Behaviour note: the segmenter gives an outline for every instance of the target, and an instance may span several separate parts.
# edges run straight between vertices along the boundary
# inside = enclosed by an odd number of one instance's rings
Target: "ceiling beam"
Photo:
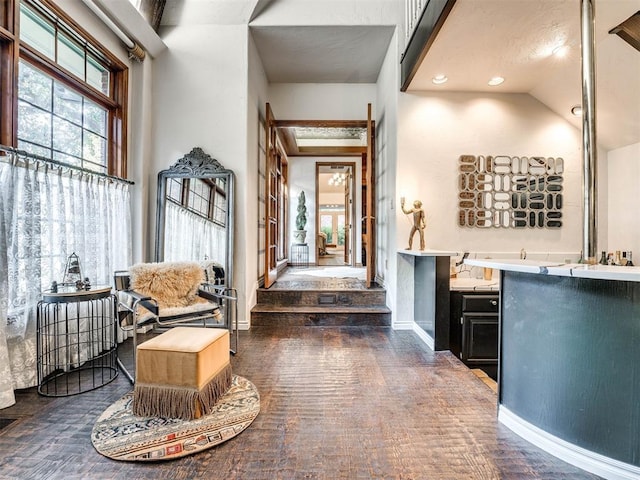
[[[329,128],[367,128],[367,122],[359,120],[276,120],[275,124],[277,128],[284,127],[306,127]]]

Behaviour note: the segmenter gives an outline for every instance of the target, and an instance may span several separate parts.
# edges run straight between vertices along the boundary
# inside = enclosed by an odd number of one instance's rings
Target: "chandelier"
[[[344,173],[335,173],[328,179],[328,184],[332,186],[340,186],[344,184],[346,180],[346,174]]]

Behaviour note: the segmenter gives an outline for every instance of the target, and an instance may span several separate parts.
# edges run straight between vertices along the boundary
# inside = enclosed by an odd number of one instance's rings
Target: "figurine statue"
[[[405,200],[403,196],[401,199],[401,206],[402,210],[406,215],[413,214],[413,225],[409,237],[409,244],[407,250],[412,250],[413,238],[416,232],[419,232],[420,240],[420,249],[422,252],[425,248],[424,230],[426,227],[426,223],[424,210],[422,208],[422,202],[419,200],[415,200],[411,209],[405,209]]]

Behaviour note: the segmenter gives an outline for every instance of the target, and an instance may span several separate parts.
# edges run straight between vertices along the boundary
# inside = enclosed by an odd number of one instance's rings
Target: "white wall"
[[[367,104],[372,102],[375,113],[376,88],[375,84],[269,84],[269,101],[275,116],[279,120],[367,120]]]
[[[396,179],[398,151],[398,103],[400,75],[399,70],[399,32],[397,28],[385,57],[377,83],[376,102],[377,106],[375,119],[376,125],[376,188],[377,192],[376,217],[377,234],[376,263],[377,276],[382,279],[387,292],[387,304],[392,309],[392,327],[402,328],[402,319],[409,318],[398,311],[405,306],[396,306],[397,289],[396,220],[395,215],[396,203]]]
[[[264,257],[259,255],[259,247],[261,243],[259,235],[264,235],[264,230],[259,228],[259,224],[265,225],[264,210],[259,207],[259,200],[256,192],[264,192],[265,179],[260,174],[260,163],[265,161],[264,144],[260,139],[265,138],[264,127],[265,105],[267,100],[268,82],[253,39],[249,32],[248,55],[248,91],[247,114],[247,178],[246,183],[247,189],[246,208],[239,208],[237,217],[245,216],[247,231],[246,239],[243,251],[246,258],[246,266],[245,271],[246,279],[244,287],[246,290],[245,321],[241,327],[249,328],[250,310],[257,302],[256,293],[258,286],[258,260],[264,261]]]
[[[634,265],[640,265],[640,216],[638,212],[638,205],[640,201],[640,142],[622,148],[610,151],[607,156],[608,168],[608,180],[609,198],[608,211],[608,238],[606,247],[608,252],[614,252],[618,250],[635,252]],[[605,250],[604,246],[600,249]]]
[[[153,98],[154,102],[153,159],[145,179],[150,185],[148,201],[151,216],[147,236],[153,242],[155,228],[156,178],[159,171],[170,166],[197,146],[236,174],[236,216],[234,270],[234,282],[239,294],[239,321],[246,326],[249,306],[246,296],[252,294],[247,288],[247,274],[252,275],[256,264],[247,265],[247,251],[256,252],[256,247],[248,233],[255,228],[255,219],[250,212],[255,204],[255,164],[248,165],[248,68],[247,64],[249,34],[247,25],[188,25],[163,29],[161,33],[168,50],[158,56],[154,64]]]
[[[399,104],[399,120],[397,196],[405,196],[410,204],[414,199],[422,200],[427,217],[426,241],[428,249],[493,252],[518,251],[522,248],[532,252],[579,252],[581,248],[582,222],[580,132],[528,94],[425,93],[401,94]],[[458,159],[460,154],[563,157],[565,164],[564,182],[563,226],[559,229],[492,229],[462,228],[457,225]],[[400,210],[396,210],[397,234],[396,240],[399,245],[406,244],[411,225]]]

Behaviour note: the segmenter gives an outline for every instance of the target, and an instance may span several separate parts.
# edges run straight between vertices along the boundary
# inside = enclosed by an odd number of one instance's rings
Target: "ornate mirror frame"
[[[226,169],[215,159],[208,155],[200,147],[196,147],[169,168],[158,173],[155,254],[155,261],[160,262],[164,260],[165,242],[165,227],[167,195],[167,184],[170,179],[177,178],[183,179],[187,178],[200,179],[216,179],[220,178],[225,180],[226,188],[225,233],[225,258],[224,262],[225,276],[225,286],[231,288],[233,284],[234,230],[234,174],[232,170]]]

